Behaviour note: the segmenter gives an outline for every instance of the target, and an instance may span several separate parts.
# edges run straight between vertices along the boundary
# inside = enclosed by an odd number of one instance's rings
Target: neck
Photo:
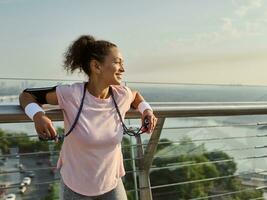
[[[87,89],[90,93],[91,94],[96,97],[102,99],[104,99],[109,98],[110,94],[109,93],[109,87],[108,85],[104,85],[98,82],[99,83],[95,83],[93,80],[89,80],[89,81],[87,85]]]

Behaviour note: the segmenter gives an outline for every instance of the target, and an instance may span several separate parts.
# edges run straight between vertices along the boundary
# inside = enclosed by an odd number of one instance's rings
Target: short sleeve
[[[125,89],[128,95],[130,101],[130,105],[134,100],[134,98],[132,90],[128,87],[127,86],[123,86]]]
[[[56,88],[56,93],[58,101],[58,102],[60,109],[63,109],[67,104],[68,99],[67,97],[71,96],[69,95],[70,93],[70,85],[58,85]]]
[[[126,86],[123,87],[125,88],[130,99],[131,104],[134,100],[134,97],[132,92],[130,88]]]

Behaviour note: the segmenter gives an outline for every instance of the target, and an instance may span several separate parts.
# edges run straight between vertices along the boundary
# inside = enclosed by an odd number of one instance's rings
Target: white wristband
[[[141,114],[143,114],[143,112],[147,109],[151,110],[153,112],[152,108],[150,106],[147,102],[144,101],[140,103],[139,102],[138,109]]]
[[[28,117],[33,120],[33,116],[38,112],[42,112],[45,113],[45,111],[36,103],[29,103],[25,108],[25,112]]]

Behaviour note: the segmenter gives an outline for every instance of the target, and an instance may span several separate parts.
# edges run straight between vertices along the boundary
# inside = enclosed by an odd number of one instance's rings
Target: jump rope
[[[126,134],[130,136],[134,136],[136,137],[142,134],[147,131],[149,123],[149,122],[147,117],[145,117],[143,125],[139,128],[139,130],[135,132],[134,130],[128,129],[126,125],[124,123],[120,112],[114,96],[111,86],[109,87],[109,91],[111,95],[117,112],[119,116],[120,120],[122,124],[123,129],[123,133],[124,135]],[[80,106],[78,112],[72,125],[68,132],[65,134],[57,134],[56,137],[50,138],[43,138],[39,136],[39,140],[42,141],[56,140],[57,139],[59,141],[63,141],[73,130],[78,121],[80,115],[83,107],[85,95],[86,93],[86,89],[87,81],[84,85],[84,87],[83,94]],[[142,130],[143,127],[144,129],[144,131],[140,131]]]

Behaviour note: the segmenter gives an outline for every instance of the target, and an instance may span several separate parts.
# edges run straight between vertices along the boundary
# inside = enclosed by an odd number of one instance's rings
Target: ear
[[[99,61],[98,61],[94,59],[92,61],[91,59],[90,65],[91,71],[97,74],[100,74],[101,72],[101,67]]]

